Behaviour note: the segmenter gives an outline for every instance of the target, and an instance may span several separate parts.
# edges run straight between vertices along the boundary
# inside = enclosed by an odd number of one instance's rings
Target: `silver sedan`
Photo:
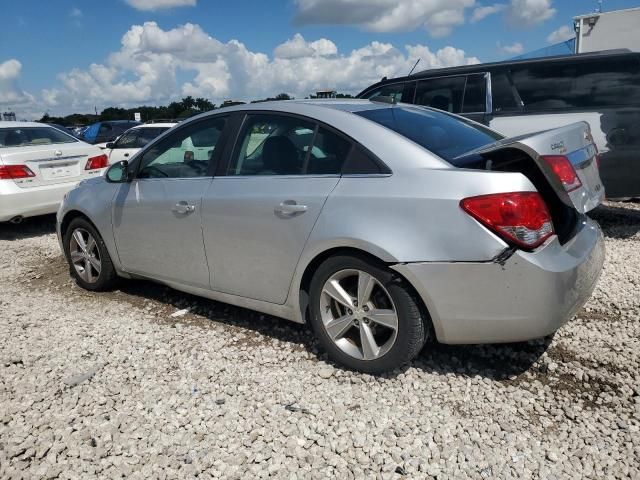
[[[300,101],[267,103],[226,108],[193,118],[155,140],[131,159],[112,165],[104,177],[85,181],[67,195],[58,213],[58,236],[76,282],[93,292],[112,288],[117,278],[146,278],[176,289],[311,325],[331,358],[349,368],[374,373],[396,368],[415,357],[429,339],[451,344],[520,341],[545,336],[561,327],[591,295],[604,260],[603,238],[597,225],[584,214],[604,199],[595,149],[588,124],[582,123],[510,140],[474,122],[437,110],[401,104],[382,98],[375,101]]]

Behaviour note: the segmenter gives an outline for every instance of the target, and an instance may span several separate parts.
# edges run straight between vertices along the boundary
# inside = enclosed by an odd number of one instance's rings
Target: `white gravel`
[[[599,286],[586,307],[552,339],[515,345],[455,347],[430,346],[410,367],[379,378],[340,370],[319,354],[308,328],[233,307],[192,297],[146,282],[124,282],[120,291],[93,295],[74,286],[59,251],[50,217],[34,219],[20,226],[0,225],[0,478],[265,478],[547,478],[640,478],[640,204],[608,203],[592,215],[603,224],[607,238],[607,261]],[[190,309],[181,316],[171,316],[182,309]]]

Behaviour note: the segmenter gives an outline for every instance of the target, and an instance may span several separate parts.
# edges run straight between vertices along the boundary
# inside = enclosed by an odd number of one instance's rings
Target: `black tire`
[[[89,221],[82,217],[78,217],[71,221],[64,233],[64,237],[63,242],[65,255],[69,264],[70,270],[70,274],[74,279],[78,285],[84,289],[92,291],[107,291],[112,289],[118,281],[118,277],[105,244],[101,236],[94,226]],[[76,229],[81,229],[91,234],[95,240],[97,249],[99,253],[99,261],[101,266],[99,274],[94,282],[89,282],[82,278],[71,261],[71,241],[73,233]]]
[[[329,258],[319,266],[312,279],[310,287],[310,322],[320,343],[332,360],[350,369],[366,373],[377,374],[396,369],[411,361],[420,353],[428,338],[430,321],[427,313],[411,287],[399,275],[380,263],[373,262],[364,256],[345,256],[341,255]],[[373,276],[386,289],[394,304],[398,320],[398,326],[395,341],[391,347],[384,355],[372,360],[363,360],[350,355],[337,346],[326,331],[321,314],[321,297],[323,286],[335,274],[343,270],[361,270]]]

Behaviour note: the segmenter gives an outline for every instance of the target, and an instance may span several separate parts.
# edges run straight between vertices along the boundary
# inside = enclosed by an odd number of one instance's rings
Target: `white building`
[[[576,53],[582,53],[615,49],[628,49],[634,51],[640,51],[640,8],[629,9],[597,13],[599,12],[574,17],[574,24],[576,32]]]

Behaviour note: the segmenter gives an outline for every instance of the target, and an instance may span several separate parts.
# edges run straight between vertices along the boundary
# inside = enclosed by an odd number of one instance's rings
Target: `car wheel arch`
[[[91,224],[96,231],[102,235],[102,233],[95,223],[91,219],[87,214],[79,210],[71,210],[66,212],[60,224],[60,233],[63,240],[64,240],[68,228],[72,221],[78,218],[82,218]],[[63,253],[67,251],[63,249]]]
[[[382,266],[388,267],[398,262],[389,262],[372,253],[362,249],[353,247],[333,247],[317,254],[311,261],[307,263],[298,283],[297,294],[298,292],[298,306],[301,323],[308,323],[308,314],[309,292],[312,278],[319,266],[329,258],[340,255],[357,257]],[[394,271],[410,288],[413,292],[428,320],[427,328],[433,329],[430,310],[411,282],[403,275],[399,271]],[[434,335],[429,338],[435,338]]]

